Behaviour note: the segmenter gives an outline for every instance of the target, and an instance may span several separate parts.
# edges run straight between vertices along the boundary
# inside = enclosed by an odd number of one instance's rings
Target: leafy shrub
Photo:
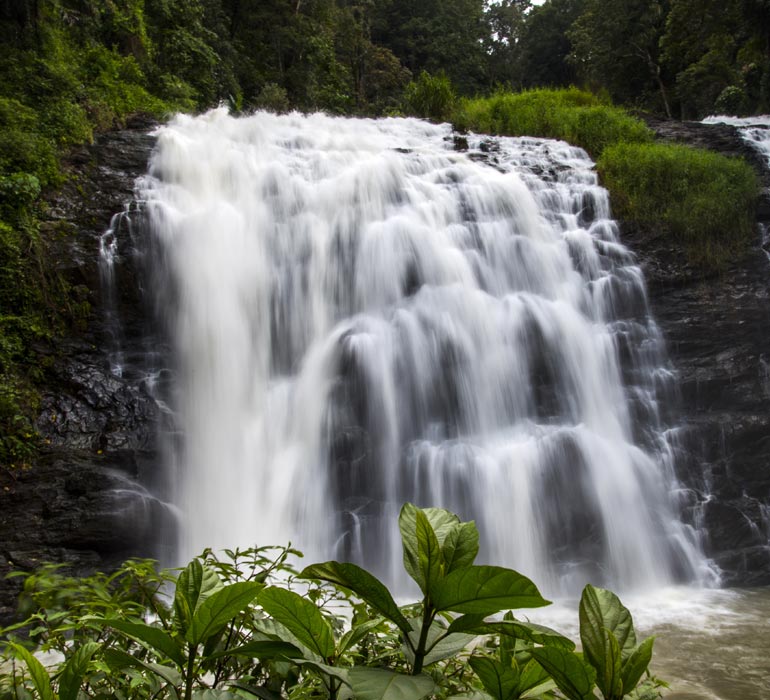
[[[736,115],[740,116],[746,113],[748,102],[747,96],[742,87],[732,85],[725,88],[718,96],[714,104],[714,113],[728,115]]]
[[[729,260],[744,248],[752,233],[758,185],[755,173],[744,161],[685,146],[653,144],[619,144],[605,149],[597,164],[604,185],[609,189],[616,216],[640,226],[661,225],[666,232],[683,242],[691,262],[709,271],[724,268]]]
[[[583,148],[596,158],[606,146],[623,141],[632,142],[646,142],[652,140],[652,133],[641,121],[630,116],[622,109],[607,104],[591,93],[572,88],[558,90],[538,89],[518,93],[500,92],[488,98],[479,98],[461,101],[458,110],[462,127],[485,133],[513,136],[532,136],[561,139]]]
[[[574,642],[552,629],[515,618],[509,610],[502,619],[484,619],[510,608],[533,608],[549,604],[529,579],[510,569],[475,564],[480,538],[474,522],[463,522],[447,510],[404,505],[399,518],[405,569],[418,585],[423,597],[416,605],[398,606],[388,589],[370,573],[353,564],[333,561],[309,566],[299,573],[287,562],[297,551],[282,547],[227,551],[223,560],[206,551],[178,574],[172,600],[162,595],[173,579],[169,572],[156,573],[150,561],[129,561],[114,575],[98,574],[87,579],[68,578],[53,566],[25,576],[23,601],[28,618],[4,631],[9,641],[7,653],[21,663],[11,665],[4,680],[0,675],[0,691],[35,690],[42,698],[77,698],[84,685],[94,697],[227,699],[254,696],[264,700],[355,697],[361,700],[421,700],[426,697],[479,697],[484,691],[493,700],[517,700],[521,698],[588,700],[596,687],[606,700],[659,697],[660,682],[649,677],[653,638],[637,644],[631,615],[613,593],[589,585],[584,589],[579,612],[583,654],[576,654]],[[12,632],[27,630],[34,645],[61,653],[63,660],[50,674]],[[302,580],[302,595],[294,590],[297,578]]]
[[[422,71],[416,81],[412,81],[407,84],[404,95],[405,112],[411,115],[431,119],[437,121],[443,121],[449,119],[456,100],[455,91],[448,77],[442,72],[433,76],[426,71]]]
[[[266,83],[262,88],[254,103],[256,109],[266,110],[280,114],[289,111],[289,104],[288,95],[286,89],[274,83]]]

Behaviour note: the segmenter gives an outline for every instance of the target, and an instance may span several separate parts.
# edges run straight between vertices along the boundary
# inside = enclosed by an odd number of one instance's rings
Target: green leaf
[[[446,538],[454,527],[460,523],[459,517],[455,514],[445,509],[432,507],[419,509],[427,518],[436,535],[440,545],[443,547]]]
[[[472,565],[479,551],[479,534],[474,521],[456,524],[450,529],[442,545],[442,554],[444,559],[446,575],[452,571]]]
[[[254,686],[240,682],[232,682],[229,686],[246,692],[259,698],[262,700],[284,700],[280,694],[270,690],[263,686]]]
[[[451,632],[466,632],[480,628],[484,623],[485,614],[469,614],[460,616],[454,619],[449,626],[448,631]],[[487,634],[485,632],[476,634]]]
[[[654,637],[649,637],[639,645],[625,662],[622,667],[621,674],[623,691],[627,693],[632,691],[636,687],[651,661]]]
[[[621,654],[618,642],[614,634],[605,628],[604,633],[605,642],[604,651],[604,663],[603,667],[597,670],[597,684],[602,693],[607,700],[621,700],[623,693],[623,686],[621,676]]]
[[[402,506],[399,516],[398,522],[402,540],[403,552],[403,560],[404,566],[408,574],[415,580],[422,591],[425,591],[425,581],[419,561],[418,542],[416,528],[418,508],[411,503],[407,503]]]
[[[321,663],[311,659],[303,658],[298,658],[293,660],[297,665],[305,666],[319,673],[323,676],[329,676],[337,679],[350,686],[349,673],[350,669],[333,666]]]
[[[423,592],[426,593],[442,577],[443,561],[440,544],[433,528],[425,514],[418,510],[416,514],[416,532],[418,548],[418,558],[419,566],[424,582]]]
[[[426,646],[427,652],[423,660],[423,667],[454,656],[467,647],[477,637],[474,635],[453,633],[442,639],[432,644]]]
[[[185,659],[183,651],[177,643],[170,635],[160,628],[151,626],[141,623],[133,623],[117,619],[101,618],[96,621],[105,624],[134,639],[169,658],[182,668],[185,664]]]
[[[435,585],[431,593],[432,602],[437,610],[448,610],[464,613],[487,615],[507,609],[539,607],[550,604],[540,594],[534,583],[524,576],[513,570],[499,567],[474,565],[453,571]]]
[[[59,689],[58,687],[59,700],[77,700],[78,694],[84,677],[88,670],[88,667],[92,657],[101,646],[98,642],[87,642],[78,648],[68,660],[64,666],[59,677]]]
[[[349,670],[350,685],[357,700],[420,700],[434,691],[435,685],[432,679],[426,675],[409,676],[384,669],[361,667],[354,667]]]
[[[299,595],[291,591],[276,587],[265,588],[260,594],[258,602],[267,613],[290,630],[300,642],[323,659],[329,659],[335,655],[335,643],[330,625],[324,618],[316,605]]]
[[[468,630],[477,634],[498,634],[546,646],[556,646],[570,651],[575,649],[575,643],[555,630],[538,624],[513,620],[483,623],[474,627],[469,627]]]
[[[199,689],[193,691],[191,696],[193,700],[241,700],[241,696],[228,690],[218,689]]]
[[[34,686],[42,700],[54,700],[54,695],[48,673],[42,663],[25,648],[19,644],[11,643],[10,645],[18,656],[23,660],[27,667]]]
[[[559,689],[571,700],[596,700],[592,690],[595,683],[596,673],[594,669],[583,661],[577,654],[555,647],[534,648],[531,653],[536,660],[551,676]]]
[[[195,646],[205,642],[208,637],[213,634],[245,608],[256,596],[264,586],[254,582],[245,581],[232,584],[215,592],[200,605],[194,615],[185,636],[188,642]]]
[[[439,552],[438,557],[440,562],[440,552],[445,539],[453,527],[459,524],[459,517],[441,508],[430,508],[420,509],[410,503],[406,503],[402,508],[399,517],[399,529],[401,534],[403,549],[404,565],[407,572],[418,584],[421,590],[426,594],[429,588],[427,584],[425,562],[421,563],[420,556],[420,540],[424,549],[427,544],[425,523],[421,527],[423,536],[418,536],[418,523],[422,517],[429,524],[436,541],[430,543],[431,548],[437,542]]]
[[[614,634],[621,650],[621,658],[624,663],[636,647],[636,639],[631,615],[615,594],[607,590],[594,587],[589,584],[584,587],[579,607],[580,637],[586,659],[597,669],[603,668],[605,661],[605,640],[604,629],[608,630]]]
[[[435,620],[428,629],[425,642],[425,655],[423,659],[423,667],[457,654],[475,639],[476,635],[472,635],[456,633],[448,633],[448,629]],[[410,664],[414,664],[415,658],[414,650],[418,645],[422,630],[422,618],[411,619],[412,630],[409,636],[410,644],[402,645],[401,650]]]
[[[118,671],[128,668],[136,668],[149,671],[158,677],[167,684],[177,698],[179,698],[178,688],[182,686],[182,677],[179,671],[173,668],[152,663],[147,663],[121,650],[113,648],[104,649],[103,655],[104,659],[110,667]]]
[[[489,657],[472,656],[469,663],[487,691],[496,700],[507,700],[518,697],[519,691],[520,675],[518,670],[514,665],[507,667],[498,661]]]
[[[229,656],[242,656],[261,659],[278,657],[295,658],[299,658],[303,656],[303,652],[297,647],[287,642],[271,640],[262,640],[249,642],[243,645],[223,650],[212,654],[205,658],[209,661]]]
[[[550,679],[550,675],[545,670],[535,659],[531,659],[520,672],[519,691],[523,693],[544,683]]]
[[[330,561],[324,563],[312,565],[306,568],[300,573],[299,578],[317,579],[326,581],[339,585],[352,591],[358,595],[374,609],[397,625],[407,636],[411,629],[410,623],[401,612],[386,587],[370,573],[353,564]]]
[[[204,601],[224,586],[215,570],[205,566],[197,559],[193,559],[180,574],[177,580],[174,601],[174,608],[177,626],[182,632],[186,633],[193,617]]]
[[[344,634],[338,645],[338,655],[342,655],[356,644],[372,630],[380,626],[383,622],[385,618],[379,617],[372,620],[366,621],[355,626],[350,630]]]

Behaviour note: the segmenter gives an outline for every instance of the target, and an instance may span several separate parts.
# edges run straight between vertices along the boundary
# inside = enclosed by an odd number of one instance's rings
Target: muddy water
[[[701,590],[685,588],[674,588],[636,598],[626,595],[621,598],[633,614],[638,637],[656,636],[652,669],[654,675],[668,682],[670,690],[664,693],[665,700],[770,700],[770,589],[748,590]],[[532,619],[551,625],[578,640],[577,601],[566,601],[532,614]]]

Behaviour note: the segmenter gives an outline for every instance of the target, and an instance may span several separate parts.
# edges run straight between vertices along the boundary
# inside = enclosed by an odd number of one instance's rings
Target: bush
[[[288,112],[290,106],[286,89],[274,83],[266,83],[263,87],[254,102],[255,108],[274,112],[279,114]]]
[[[632,142],[647,142],[652,140],[652,133],[641,121],[630,116],[622,109],[609,105],[591,93],[573,88],[559,90],[537,89],[518,93],[500,92],[491,97],[463,100],[456,111],[461,127],[492,134],[514,136],[531,136],[560,139],[581,147],[594,157],[598,156],[606,146],[623,141]]]
[[[746,93],[740,86],[732,85],[725,88],[716,99],[713,110],[715,114],[734,115],[741,116],[747,112],[748,99]]]
[[[723,269],[729,261],[744,248],[752,234],[755,208],[759,189],[755,172],[744,161],[685,146],[653,144],[626,144],[609,147],[604,151],[597,164],[600,175],[611,196],[612,204],[618,217],[644,227],[660,224],[666,232],[684,243],[690,262],[707,271]]]
[[[432,77],[427,71],[422,71],[417,80],[407,84],[404,95],[405,112],[411,115],[430,119],[436,121],[444,121],[450,118],[456,99],[455,91],[449,79],[443,72]]]
[[[404,505],[399,518],[406,571],[422,591],[419,602],[400,607],[382,582],[355,564],[330,561],[296,572],[286,560],[299,553],[292,549],[263,547],[244,551],[227,551],[221,560],[208,551],[180,571],[171,597],[172,572],[156,573],[152,561],[128,561],[115,573],[74,580],[50,565],[25,576],[22,603],[27,620],[6,629],[8,664],[0,657],[0,697],[29,697],[33,689],[42,698],[78,698],[86,687],[90,697],[217,699],[255,697],[266,699],[355,698],[366,700],[487,697],[491,700],[511,700],[522,697],[579,700],[595,699],[594,687],[605,700],[659,697],[661,682],[649,677],[654,637],[638,643],[631,614],[612,592],[586,584],[579,605],[581,653],[575,653],[575,643],[555,630],[514,618],[511,610],[548,606],[533,582],[512,569],[474,564],[479,548],[479,534],[473,522],[463,522],[447,510]],[[59,652],[58,668],[47,671],[29,649]],[[27,645],[10,633],[21,630],[29,634]]]

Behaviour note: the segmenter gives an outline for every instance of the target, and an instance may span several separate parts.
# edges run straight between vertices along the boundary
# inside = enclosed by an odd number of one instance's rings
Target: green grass
[[[538,89],[516,93],[500,92],[490,97],[463,100],[456,110],[454,120],[456,126],[484,133],[513,136],[533,136],[560,139],[583,148],[595,159],[607,146],[620,142],[652,142],[653,135],[643,122],[631,116],[624,110],[606,103],[591,93],[573,88],[557,90]]]
[[[597,167],[603,183],[609,191],[614,212],[619,218],[641,226],[659,225],[665,233],[685,244],[690,262],[707,271],[721,270],[745,249],[752,236],[758,188],[757,178],[752,168],[743,161],[700,149],[677,145],[620,143],[607,148],[598,160]]]

